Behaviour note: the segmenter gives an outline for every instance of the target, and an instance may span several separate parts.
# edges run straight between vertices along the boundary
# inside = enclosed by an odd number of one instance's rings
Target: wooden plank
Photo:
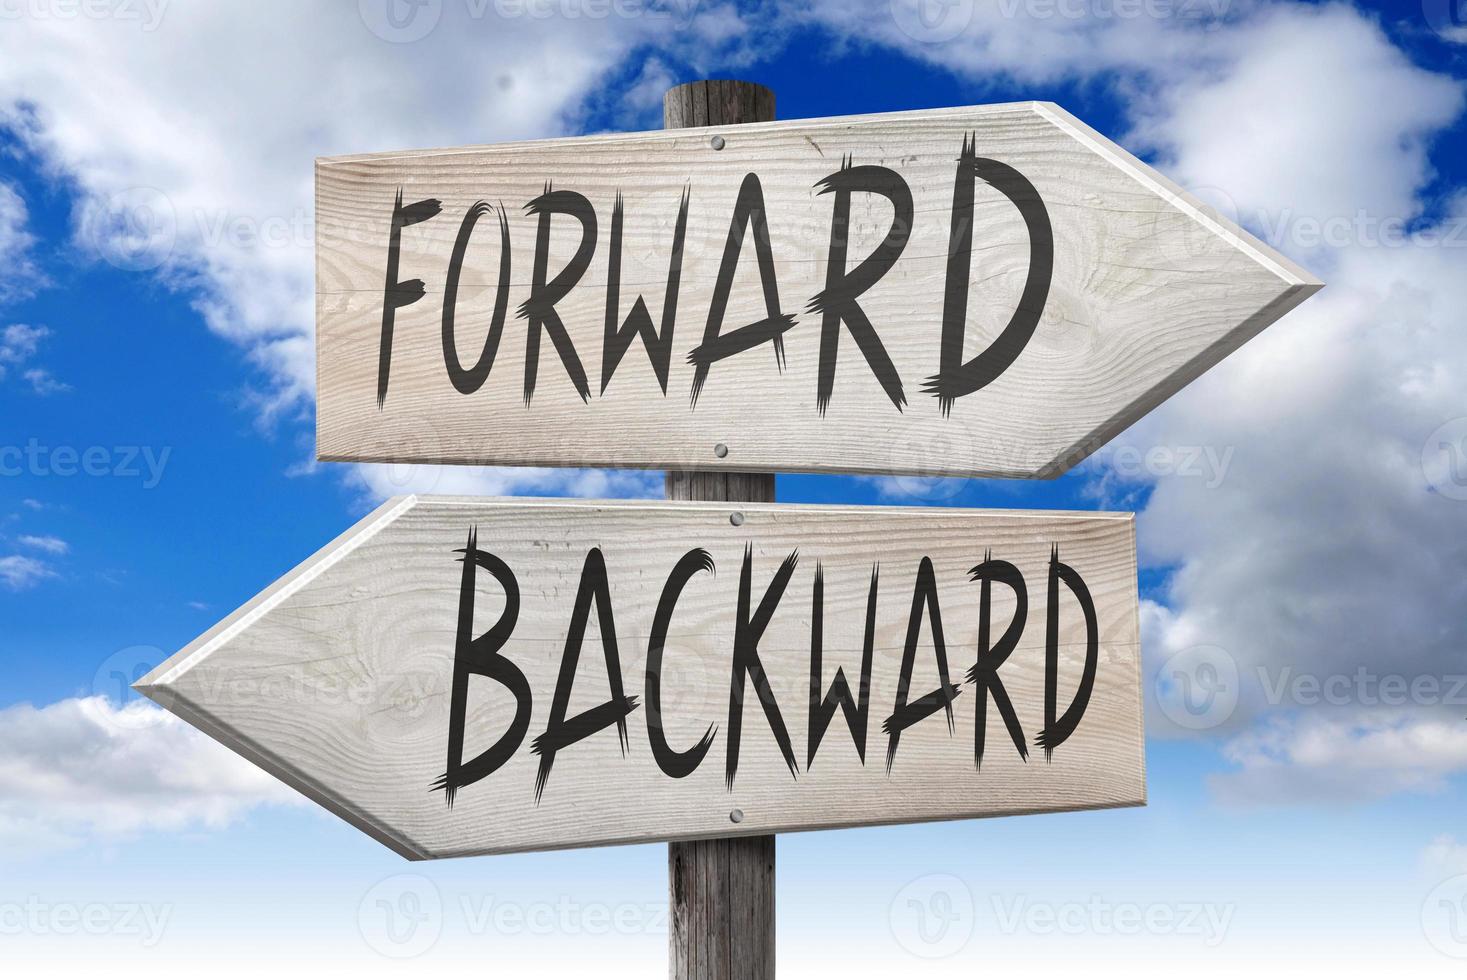
[[[331,158],[317,161],[318,453],[321,459],[497,464],[1048,477],[1061,473],[1317,289],[1319,281],[1244,232],[1211,215],[1162,177],[1052,103],[1026,103]],[[828,404],[819,399],[825,315],[812,307],[828,283],[835,195],[820,187],[847,164],[893,170],[911,193],[912,217],[899,258],[858,298],[900,385],[900,409],[859,346],[845,317],[830,332],[834,367]],[[795,321],[782,335],[783,358],[766,342],[712,363],[694,404],[696,369],[689,355],[704,342],[737,199],[749,173],[760,181],[779,311]],[[582,196],[597,221],[585,270],[554,307],[584,375],[584,399],[547,329],[530,358],[530,300],[541,216],[526,210],[548,187]],[[973,182],[971,257],[949,269],[948,255],[963,242],[951,215],[966,140],[972,157],[1011,167],[1037,194],[1053,240],[1052,273],[1035,268],[1044,246],[991,168]],[[947,367],[1001,349],[1017,353],[991,381],[944,404],[927,382],[940,373],[949,291],[968,281],[963,340]],[[612,251],[620,256],[612,327],[623,326],[640,297],[651,331],[671,330],[665,392],[644,339],[633,338],[618,363],[604,355]],[[720,336],[769,315],[750,231],[734,264]],[[845,270],[875,251],[894,224],[895,208],[882,194],[852,192]],[[551,216],[540,281],[553,283],[582,243],[576,216]],[[393,283],[422,280],[423,296],[388,290],[389,246],[398,190],[404,202],[439,201],[438,214],[401,228]],[[687,193],[687,219],[673,323],[664,326],[678,208]],[[487,206],[465,239],[453,304],[445,296],[455,241],[476,201]],[[443,341],[445,309],[451,308],[450,348],[465,374],[451,379]],[[487,373],[471,374],[498,322],[498,341]],[[395,298],[383,389],[384,304]],[[611,248],[614,206],[624,202],[620,249]],[[1021,312],[1035,326],[1021,344],[1009,324]],[[501,290],[501,219],[511,244]],[[536,379],[527,398],[527,363]]]
[[[138,689],[407,856],[423,858],[1132,805],[1145,801],[1132,515],[744,504],[593,502],[408,497],[391,501],[142,680]],[[441,777],[450,772],[451,734],[465,567],[460,558],[471,541],[513,571],[519,608],[502,654],[524,678],[529,713],[520,725],[511,685],[465,674],[462,760],[468,764],[516,726],[515,750],[499,768],[476,782],[455,781],[452,807]],[[594,548],[604,560],[612,625],[602,634],[599,603],[591,605],[566,709],[570,719],[612,698],[602,639],[614,635],[625,697],[635,698],[624,745],[612,727],[559,749],[536,797],[546,739],[578,596]],[[1017,644],[998,672],[1014,710],[1028,761],[1021,758],[992,700],[967,673],[979,658],[981,587],[970,571],[989,557],[1014,564],[1026,584],[1027,614]],[[951,726],[941,709],[900,731],[894,753],[885,724],[896,714],[912,608],[924,560],[930,561],[954,698]],[[822,581],[820,691],[829,691],[838,668],[859,694],[872,579],[877,578],[864,761],[842,710],[835,711],[811,764],[809,715],[817,569]],[[753,681],[743,684],[742,710],[733,711],[741,578],[749,561],[748,620],[791,554],[794,568],[754,647],[789,739],[791,770]],[[1089,657],[1084,605],[1065,580],[1049,586],[1053,552],[1087,589],[1095,614],[1094,684],[1078,725],[1050,757],[1036,744],[1047,715],[1050,605],[1056,610],[1053,648],[1056,718],[1076,699]],[[490,632],[509,605],[492,560],[477,556],[466,642]],[[932,621],[919,614],[907,703],[940,688]],[[674,779],[654,751],[649,721],[657,707],[669,751],[684,752],[708,735],[708,753],[689,774]],[[652,640],[666,581],[688,551],[705,548],[713,568],[689,571],[658,644]],[[990,643],[996,645],[1016,612],[1010,587],[992,584]],[[983,765],[974,764],[978,704],[987,710]],[[664,650],[656,686],[647,684],[651,649]]]

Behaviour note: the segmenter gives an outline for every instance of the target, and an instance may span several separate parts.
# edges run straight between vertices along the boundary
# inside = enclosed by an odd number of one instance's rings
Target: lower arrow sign
[[[770,505],[728,505],[408,497],[392,500],[138,683],[138,689],[406,856],[414,859],[1141,804],[1145,795],[1132,515]]]

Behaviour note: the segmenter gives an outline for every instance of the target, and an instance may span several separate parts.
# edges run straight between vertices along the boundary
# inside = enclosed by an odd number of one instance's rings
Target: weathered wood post
[[[669,967],[672,980],[766,980],[775,974],[775,836],[763,835],[669,843],[670,929]],[[664,96],[664,129],[730,125],[774,120],[776,102],[771,89],[744,81],[702,80],[673,87]],[[775,474],[710,471],[667,472],[665,497],[676,500],[767,502],[775,500]],[[720,459],[731,450],[728,446],[709,447],[710,455]],[[717,152],[718,142],[710,142],[709,153]]]

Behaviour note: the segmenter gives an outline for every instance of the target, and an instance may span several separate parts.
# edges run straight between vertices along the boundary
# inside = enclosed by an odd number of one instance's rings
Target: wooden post
[[[669,848],[670,923],[669,961],[672,980],[770,980],[775,976],[775,836],[763,835],[670,843]],[[768,88],[744,81],[704,80],[687,83],[668,90],[664,98],[664,129],[724,125],[774,120],[775,96]],[[695,471],[666,473],[666,498],[677,500],[768,502],[775,499],[775,474]],[[711,142],[708,153],[717,152],[722,143]]]

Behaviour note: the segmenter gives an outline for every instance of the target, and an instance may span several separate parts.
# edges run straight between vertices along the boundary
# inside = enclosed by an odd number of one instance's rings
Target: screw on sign
[[[390,501],[137,683],[141,691],[401,854],[416,859],[667,840],[674,977],[768,978],[774,971],[774,834],[798,830],[1141,805],[1146,799],[1134,515],[773,504],[775,470],[874,474],[897,478],[1052,477],[1068,469],[1320,287],[1318,281],[1056,106],[1034,103],[774,123],[773,93],[748,83],[702,81],[668,92],[663,132],[318,160],[318,458],[383,463],[620,467],[666,470],[667,502],[400,497]],[[961,953],[974,932],[973,896],[961,878],[939,873],[909,882],[889,908],[893,938],[917,957]],[[363,941],[386,956],[420,956],[439,939],[442,897],[427,879],[400,875],[369,890],[359,909]],[[1200,648],[1173,657],[1154,687],[1163,714],[1185,728],[1223,724],[1237,705],[1237,669],[1225,652]],[[411,41],[436,27],[441,5],[362,2],[363,21],[387,41]],[[971,4],[934,21],[903,2],[892,13],[920,41],[963,28]],[[1428,478],[1450,488],[1450,431],[1422,451]],[[353,696],[278,697],[308,685]],[[248,678],[251,696],[231,696],[230,678]]]

